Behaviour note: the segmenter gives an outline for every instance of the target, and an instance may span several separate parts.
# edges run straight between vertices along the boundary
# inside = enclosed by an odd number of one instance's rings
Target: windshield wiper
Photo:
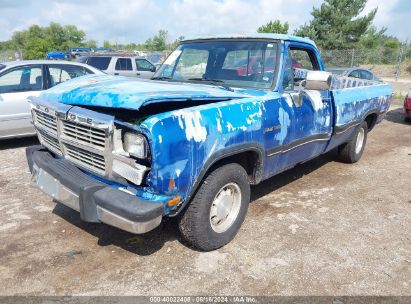
[[[226,85],[222,84],[225,81],[218,79],[200,78],[190,78],[186,80],[193,81],[200,81],[207,82],[213,85],[221,87],[229,91],[235,91],[232,88]]]
[[[163,76],[159,76],[157,77],[152,77],[151,80],[168,80],[172,79],[171,77]]]

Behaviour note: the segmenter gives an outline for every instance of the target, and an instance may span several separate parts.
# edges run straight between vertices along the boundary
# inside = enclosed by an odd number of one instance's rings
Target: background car
[[[404,100],[404,108],[405,120],[409,122],[411,122],[411,89],[410,89]]]
[[[149,79],[153,76],[156,70],[155,65],[146,59],[141,57],[137,57],[133,54],[122,54],[116,53],[112,54],[106,53],[101,54],[91,54],[79,57],[78,60],[80,62],[85,63],[98,69],[108,74],[142,78]]]
[[[361,79],[377,81],[382,82],[382,79],[373,74],[372,72],[366,69],[362,68],[326,68],[326,72],[327,71],[335,75],[341,76],[352,77]]]
[[[70,54],[62,51],[49,51],[46,55],[46,59],[53,60],[66,60],[70,59]]]
[[[78,56],[82,54],[86,54],[94,51],[93,50],[92,48],[77,47],[79,48],[69,48],[69,53],[72,58],[76,58]]]
[[[115,51],[111,48],[107,48],[101,47],[100,48],[96,48],[95,47],[94,52],[105,53],[110,52],[108,53],[113,52]]]
[[[31,123],[30,105],[27,101],[27,97],[32,96],[38,96],[41,92],[58,84],[73,78],[89,74],[105,74],[100,71],[92,67],[80,63],[63,61],[59,62],[47,60],[34,60],[30,61],[23,61],[7,62],[0,65],[0,139],[15,137],[21,137],[35,135],[34,127]]]

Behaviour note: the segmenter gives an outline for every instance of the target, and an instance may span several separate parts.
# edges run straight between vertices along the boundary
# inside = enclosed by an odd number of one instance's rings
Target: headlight
[[[143,159],[147,158],[148,150],[148,144],[145,137],[143,135],[134,133],[127,132],[124,136],[123,149],[131,155],[138,158]]]

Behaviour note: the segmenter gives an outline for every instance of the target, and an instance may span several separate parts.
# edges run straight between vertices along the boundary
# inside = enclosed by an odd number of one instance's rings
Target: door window
[[[373,75],[369,72],[365,70],[361,70],[361,78],[364,79],[369,80],[373,80]]]
[[[361,78],[360,76],[360,72],[359,70],[355,70],[353,71],[347,76],[357,78]]]
[[[80,66],[70,65],[50,65],[49,67],[50,79],[50,87],[71,79],[89,74],[93,74],[92,72],[84,67]]]
[[[307,71],[314,70],[318,70],[319,66],[317,61],[313,53],[309,49],[295,48],[290,47],[289,52],[289,56],[287,56],[285,69],[283,81],[283,88],[286,90],[294,90],[294,86],[300,84],[301,80],[305,79]]]
[[[151,63],[144,59],[136,59],[136,64],[138,72],[139,71],[152,71],[153,67],[154,67]]]
[[[130,58],[118,58],[116,64],[115,68],[116,70],[125,71],[131,71],[132,69],[132,63]]]
[[[313,62],[312,58],[306,49],[292,49],[291,47],[290,52],[292,63],[292,68],[295,69],[315,70],[315,66],[316,66],[315,62]]]
[[[23,67],[17,68],[0,76],[0,93],[5,93],[20,92],[42,90],[43,88],[43,83],[42,70],[41,66],[31,66],[27,67]]]

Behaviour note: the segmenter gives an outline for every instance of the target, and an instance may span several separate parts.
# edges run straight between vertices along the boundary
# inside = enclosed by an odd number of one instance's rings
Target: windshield
[[[211,41],[187,42],[180,45],[166,60],[153,77],[153,79],[189,82],[202,82],[217,85],[258,88],[263,89],[271,88],[275,75],[277,63],[277,58],[278,46],[276,42],[267,41],[243,40],[213,40]]]

